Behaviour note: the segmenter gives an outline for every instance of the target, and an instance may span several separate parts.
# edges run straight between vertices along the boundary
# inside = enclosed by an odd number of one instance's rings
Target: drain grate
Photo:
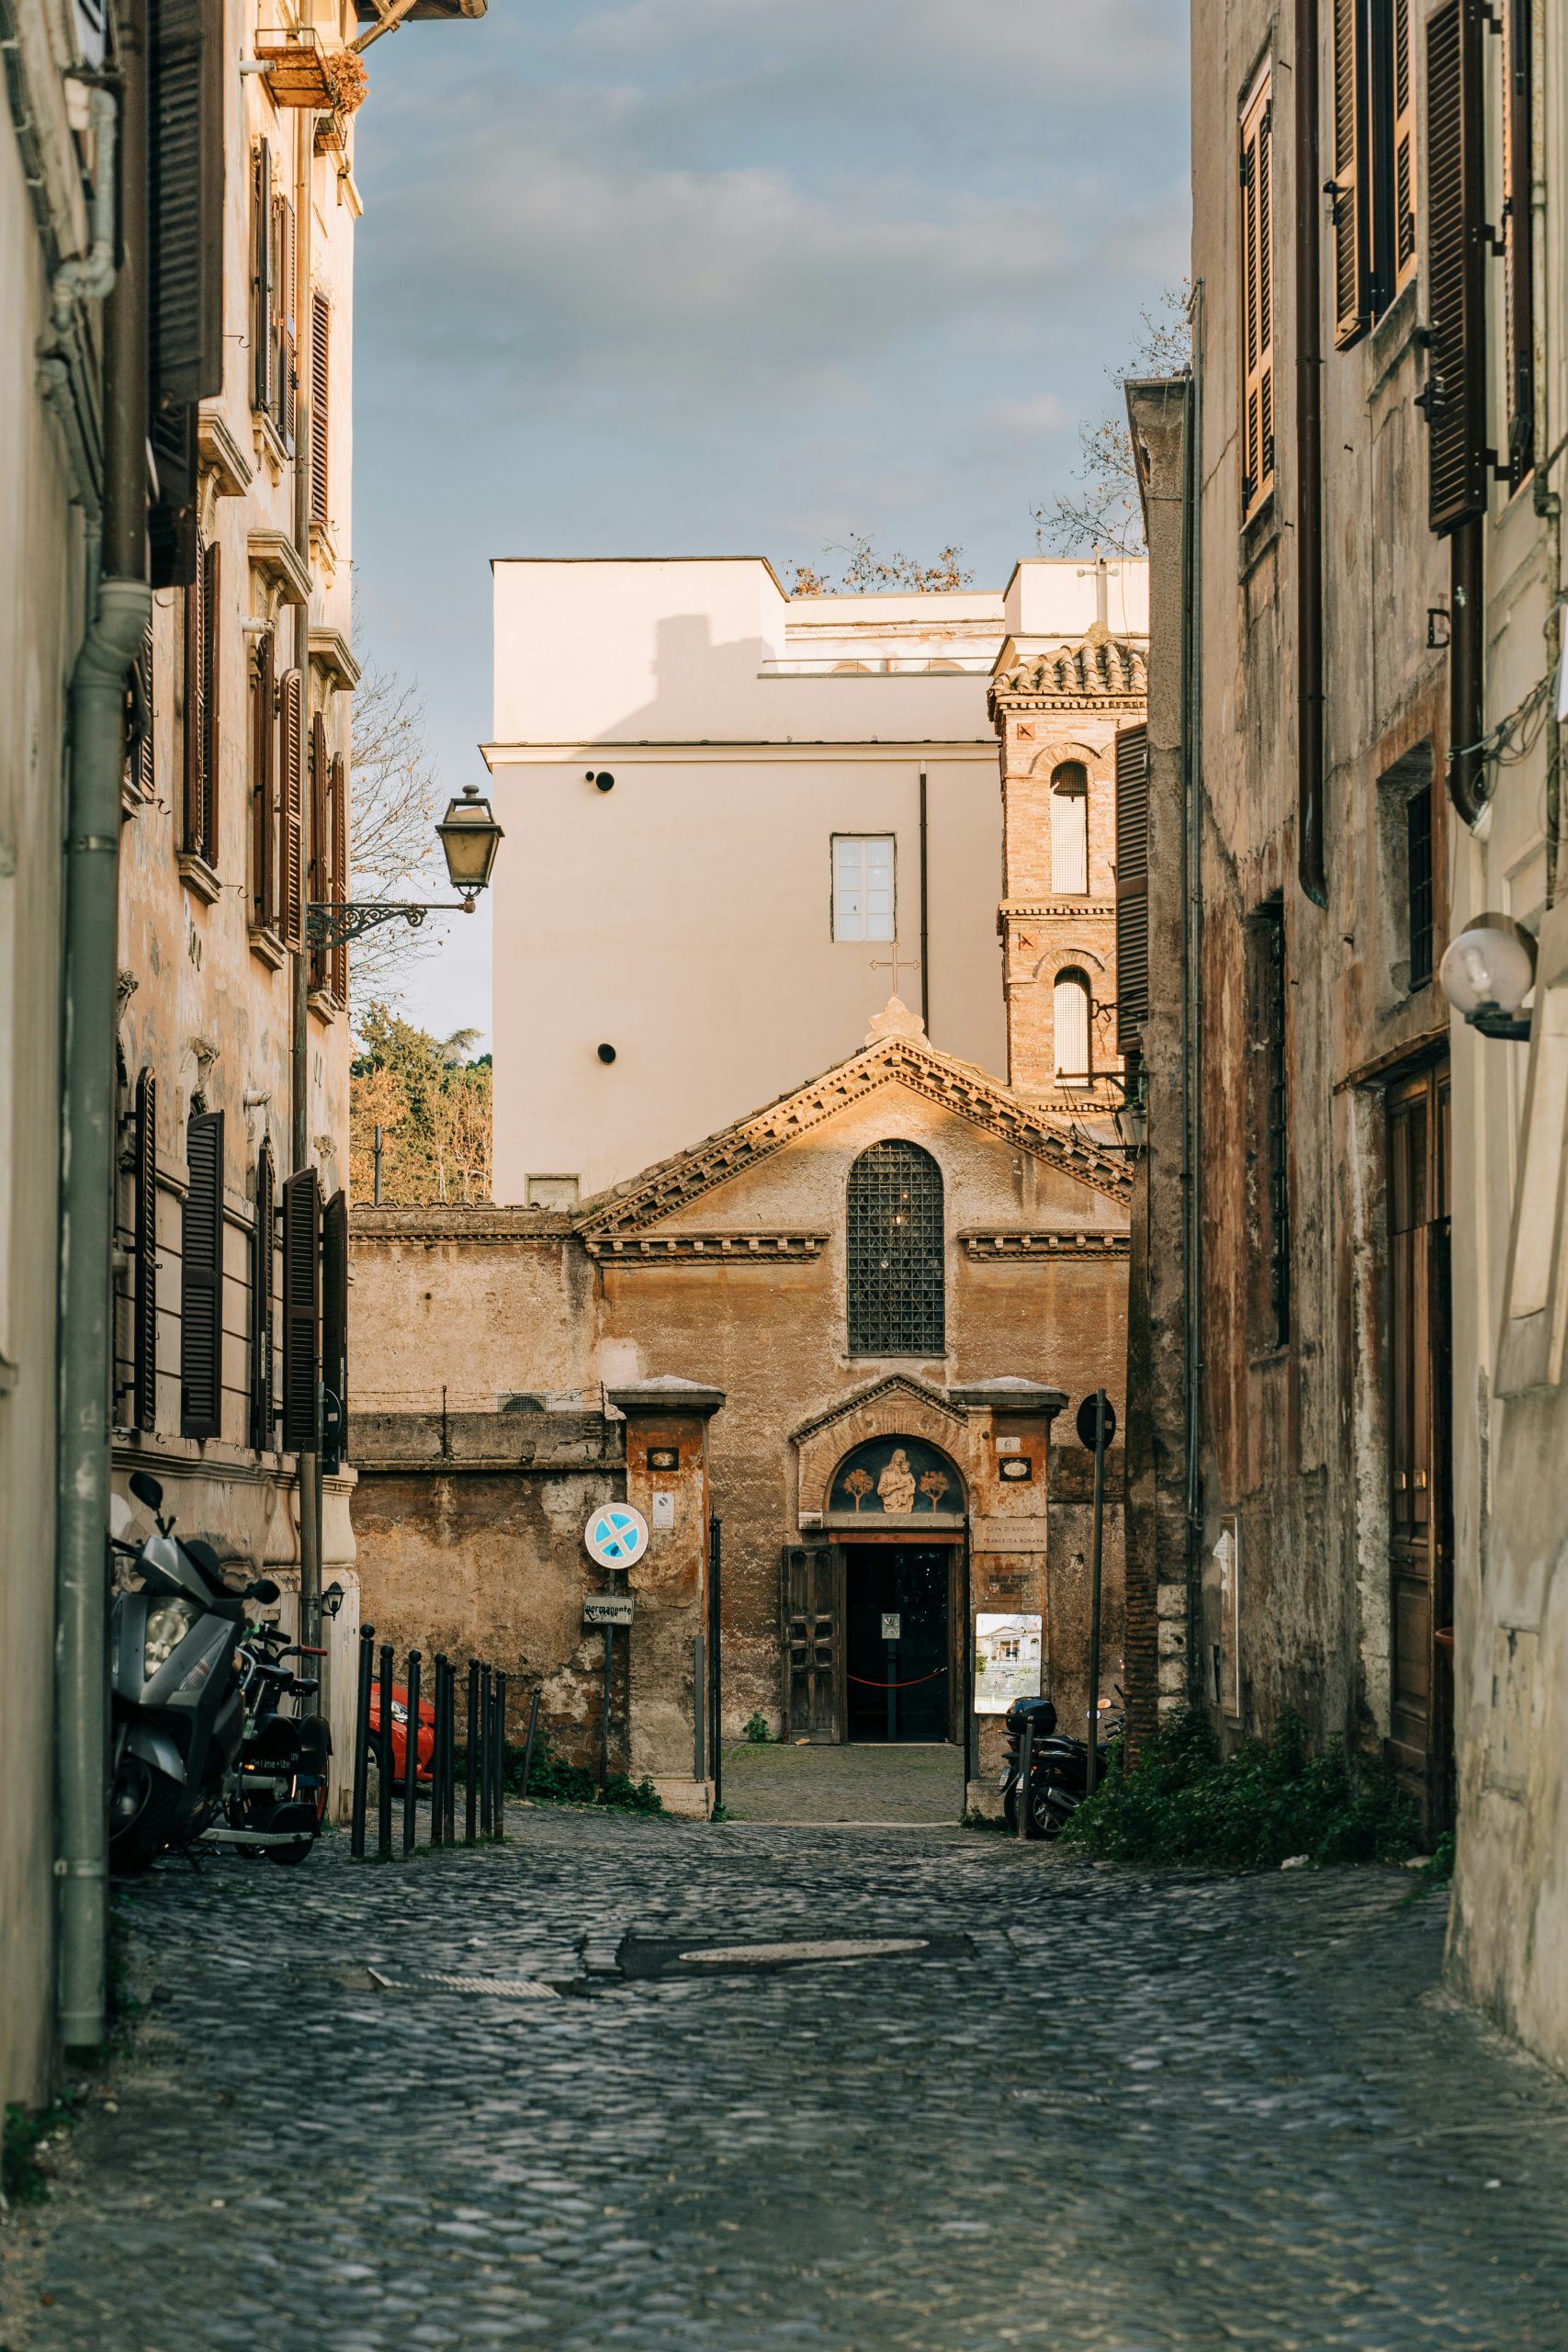
[[[438,1990],[523,1999],[558,1999],[559,1996],[556,1986],[539,1980],[439,1973],[427,1973],[394,1978],[371,1966],[367,1972],[378,1988],[390,1991],[419,1992]]]
[[[643,1981],[680,1975],[697,1977],[724,1973],[765,1973],[807,1967],[839,1967],[888,1960],[938,1960],[968,1956],[974,1947],[963,1934],[935,1934],[923,1936],[798,1937],[753,1942],[709,1941],[685,1937],[627,1936],[617,1950],[616,1963],[623,1979]]]

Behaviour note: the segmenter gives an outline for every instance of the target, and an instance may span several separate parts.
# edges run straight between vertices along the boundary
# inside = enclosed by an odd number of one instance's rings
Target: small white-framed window
[[[1053,773],[1050,801],[1050,832],[1053,895],[1084,895],[1089,889],[1088,772],[1083,763],[1074,760],[1062,763]]]
[[[832,838],[832,937],[837,941],[892,941],[896,936],[895,836],[835,834]]]
[[[1092,1075],[1090,1054],[1090,989],[1087,976],[1079,969],[1067,969],[1056,975],[1054,989],[1054,1055],[1056,1081],[1059,1086],[1078,1086],[1089,1084]]]

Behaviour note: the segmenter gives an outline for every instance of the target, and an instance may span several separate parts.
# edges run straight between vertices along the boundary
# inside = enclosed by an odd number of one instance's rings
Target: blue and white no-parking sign
[[[590,1515],[584,1529],[585,1548],[596,1563],[607,1568],[626,1568],[636,1563],[648,1550],[650,1530],[639,1510],[627,1504],[615,1503],[604,1506]]]

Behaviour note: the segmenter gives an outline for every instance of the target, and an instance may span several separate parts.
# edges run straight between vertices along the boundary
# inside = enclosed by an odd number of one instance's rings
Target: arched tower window
[[[1085,972],[1072,967],[1057,974],[1054,989],[1054,1056],[1057,1085],[1088,1085],[1092,1075],[1090,1032],[1090,985]]]
[[[889,1139],[874,1144],[854,1161],[849,1175],[847,1201],[848,1345],[851,1355],[941,1355],[945,1352],[943,1193],[941,1170],[929,1153],[910,1141]]]
[[[1055,768],[1051,778],[1050,823],[1053,892],[1061,895],[1083,895],[1089,891],[1088,776],[1086,766],[1077,760],[1065,762]]]

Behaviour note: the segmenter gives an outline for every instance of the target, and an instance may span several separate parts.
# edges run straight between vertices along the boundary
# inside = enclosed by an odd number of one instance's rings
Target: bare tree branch
[[[962,567],[963,549],[954,544],[938,549],[936,562],[927,565],[897,550],[886,560],[878,557],[869,535],[852,533],[847,544],[824,547],[824,556],[842,555],[847,559],[840,575],[836,578],[812,565],[795,562],[793,594],[799,596],[850,594],[871,594],[899,590],[921,594],[957,590],[972,583],[974,572]]]
[[[424,729],[424,713],[415,686],[402,684],[394,673],[372,665],[366,667],[355,695],[352,731],[350,849],[351,895],[358,902],[434,899],[444,870],[434,830],[440,797]],[[439,942],[428,928],[417,932],[389,921],[355,941],[350,949],[351,996],[358,1001],[397,996],[401,980]]]
[[[1093,551],[1135,556],[1146,553],[1134,448],[1123,409],[1119,405],[1096,420],[1080,423],[1078,477],[1072,492],[1030,508],[1038,547],[1043,552],[1071,554]],[[1119,390],[1126,377],[1177,375],[1191,368],[1190,283],[1165,288],[1156,307],[1142,311],[1143,338],[1124,367],[1106,371]]]

